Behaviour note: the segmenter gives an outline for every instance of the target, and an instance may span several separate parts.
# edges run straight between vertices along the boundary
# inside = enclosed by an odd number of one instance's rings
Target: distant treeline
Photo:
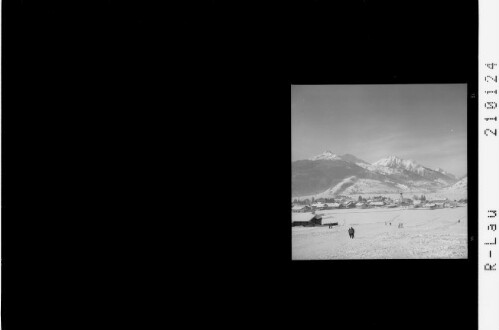
[[[306,199],[302,200],[294,199],[293,202],[294,204],[301,205],[309,205],[317,202],[328,203],[334,203],[337,201],[333,198],[320,198],[316,199],[312,197],[312,199]],[[338,201],[339,203],[339,198]]]
[[[313,204],[318,202],[325,203],[341,203],[350,200],[354,200],[353,198],[345,196],[339,196],[336,198],[318,198],[316,199],[313,197],[310,199],[299,200],[295,198],[293,201],[293,204],[300,205],[308,205]],[[374,196],[368,199],[374,201],[385,201],[383,202],[391,201],[391,199],[385,196],[380,195],[378,196]],[[419,200],[426,203],[427,199],[423,193],[421,196],[414,195],[412,198],[414,200]],[[360,196],[359,196],[357,200],[359,202],[366,202],[369,200]],[[463,203],[467,203],[467,199],[461,199],[456,202]]]

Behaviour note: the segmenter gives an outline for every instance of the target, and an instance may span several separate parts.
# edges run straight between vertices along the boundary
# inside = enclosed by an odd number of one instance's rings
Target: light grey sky
[[[349,153],[371,163],[391,155],[395,155],[405,159],[412,159],[424,166],[432,168],[439,167],[458,176],[467,174],[467,84],[421,84],[418,85],[291,85],[292,129],[292,160],[305,159],[319,154],[326,150],[339,154]]]

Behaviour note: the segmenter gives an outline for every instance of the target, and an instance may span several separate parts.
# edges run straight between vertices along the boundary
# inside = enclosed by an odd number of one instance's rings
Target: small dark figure
[[[354,237],[355,231],[352,226],[351,230],[352,228],[352,240]]]
[[[351,238],[353,238],[353,229],[351,226],[348,230],[349,236]]]
[[[460,220],[458,220],[458,223],[460,223]]]
[[[391,227],[391,223],[390,221],[390,225]]]

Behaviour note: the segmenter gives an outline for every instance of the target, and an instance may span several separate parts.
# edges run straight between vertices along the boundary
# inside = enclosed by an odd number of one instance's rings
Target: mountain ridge
[[[432,192],[453,185],[458,181],[454,175],[440,168],[434,170],[424,166],[411,159],[405,159],[395,156],[389,156],[381,159],[371,164],[351,154],[338,155],[328,150],[321,154],[304,160],[299,160],[292,162],[292,195],[298,197],[305,195],[322,194],[332,195],[350,193],[354,194],[361,193],[394,193],[415,191],[420,192]]]

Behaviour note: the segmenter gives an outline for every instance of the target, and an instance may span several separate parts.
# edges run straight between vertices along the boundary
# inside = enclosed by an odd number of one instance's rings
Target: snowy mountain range
[[[379,160],[371,164],[350,154],[339,155],[330,151],[326,151],[321,154],[306,160],[300,160],[292,162],[292,195],[295,197],[318,194],[329,196],[341,194],[389,193],[412,192],[432,192],[439,191],[445,188],[452,189],[460,189],[467,184],[467,177],[463,178],[460,186],[453,187],[459,180],[452,174],[440,168],[432,169],[419,164],[413,160],[406,160],[396,156],[390,156]]]

